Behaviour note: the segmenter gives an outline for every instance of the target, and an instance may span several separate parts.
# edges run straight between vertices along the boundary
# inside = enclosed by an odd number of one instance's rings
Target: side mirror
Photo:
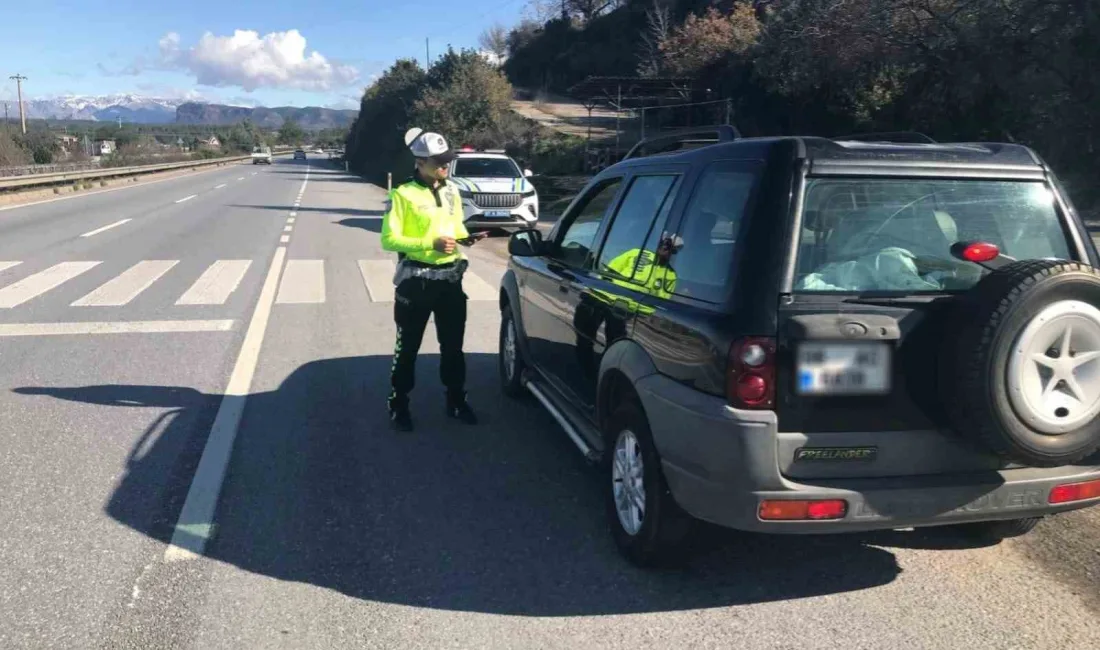
[[[528,178],[535,176],[533,171],[529,169],[525,169],[524,172],[524,176]]]
[[[541,231],[534,228],[530,228],[517,231],[510,236],[508,247],[508,251],[510,255],[518,257],[536,256],[540,254],[543,248],[544,242]]]

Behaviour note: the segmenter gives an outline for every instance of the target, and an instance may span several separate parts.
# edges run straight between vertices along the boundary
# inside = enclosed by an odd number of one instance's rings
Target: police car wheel
[[[518,398],[525,394],[523,379],[524,366],[518,341],[518,333],[510,305],[502,311],[499,350],[498,354],[500,377],[503,392],[509,397]]]

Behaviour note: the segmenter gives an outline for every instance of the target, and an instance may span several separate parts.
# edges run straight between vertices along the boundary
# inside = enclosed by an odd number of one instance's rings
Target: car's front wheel
[[[523,379],[524,365],[520,352],[518,334],[511,307],[507,305],[502,312],[498,358],[501,384],[505,395],[515,398],[521,397],[524,393]]]
[[[631,562],[640,566],[651,566],[669,561],[691,530],[691,519],[676,503],[665,481],[658,452],[654,444],[646,417],[637,403],[629,401],[617,406],[608,421],[609,446],[604,461],[607,490],[606,495],[607,515],[613,537],[621,553]]]

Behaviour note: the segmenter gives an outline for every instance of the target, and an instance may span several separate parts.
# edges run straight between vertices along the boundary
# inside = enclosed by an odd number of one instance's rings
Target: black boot
[[[464,393],[452,394],[448,392],[446,409],[448,417],[457,419],[466,424],[475,426],[478,422],[478,418],[467,401]]]
[[[404,432],[409,432],[413,430],[413,423],[407,402],[400,400],[390,400],[389,409],[391,427],[397,431]]]

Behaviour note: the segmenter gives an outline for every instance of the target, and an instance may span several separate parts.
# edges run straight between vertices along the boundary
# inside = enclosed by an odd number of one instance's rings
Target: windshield
[[[1069,258],[1069,247],[1056,210],[1053,193],[1042,182],[963,180],[809,179],[807,186],[797,266],[796,290],[843,292],[901,291],[957,291],[971,288],[986,271],[980,266],[954,258],[948,249],[956,242],[972,240],[994,243],[1004,255],[1018,259]]]
[[[460,158],[456,160],[453,175],[462,178],[516,178],[520,177],[519,169],[512,160],[505,158]]]

